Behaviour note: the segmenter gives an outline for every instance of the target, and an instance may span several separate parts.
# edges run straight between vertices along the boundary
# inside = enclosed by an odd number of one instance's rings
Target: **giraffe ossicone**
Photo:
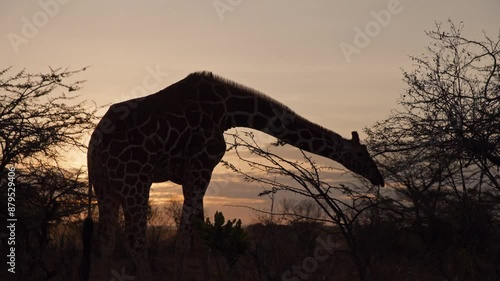
[[[196,221],[203,220],[203,197],[210,181],[213,170],[223,157],[226,147],[223,132],[234,127],[247,127],[262,131],[296,147],[333,160],[370,181],[374,185],[384,185],[383,178],[365,146],[360,144],[358,133],[353,132],[350,141],[332,131],[313,123],[298,115],[285,105],[257,91],[208,72],[196,72],[154,94],[112,105],[100,121],[91,137],[88,150],[89,196],[93,187],[97,198],[99,211],[99,243],[103,266],[109,268],[114,245],[114,231],[116,226],[119,206],[123,208],[126,231],[126,245],[136,266],[141,281],[153,280],[146,249],[147,209],[151,183],[170,181],[182,185],[184,200],[182,217],[177,235],[175,280],[182,280],[185,258],[191,246],[191,238],[195,238],[194,247],[203,250],[199,235],[194,226]],[[207,260],[201,260],[206,280],[210,280]]]

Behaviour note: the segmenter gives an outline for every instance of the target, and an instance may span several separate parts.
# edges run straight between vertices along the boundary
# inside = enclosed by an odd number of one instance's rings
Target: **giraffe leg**
[[[188,219],[188,215],[192,210],[186,203],[186,199],[184,202],[182,212],[181,219],[177,233],[175,249],[175,274],[174,281],[183,281],[184,262],[188,252],[191,246],[191,240],[192,234],[191,223],[186,221]]]
[[[210,281],[211,277],[209,259],[209,251],[208,247],[202,237],[200,230],[201,227],[204,222],[204,214],[203,199],[197,205],[196,203],[197,208],[196,213],[198,214],[197,223],[202,224],[194,227],[194,247],[198,254],[199,260],[203,271],[204,279]]]
[[[185,152],[184,167],[184,176],[182,185],[184,198],[184,201],[180,225],[177,234],[175,259],[176,263],[175,274],[175,281],[183,281],[182,277],[185,265],[185,259],[190,249],[192,240],[196,250],[201,250],[200,256],[204,275],[204,281],[211,281],[208,260],[208,253],[207,248],[201,238],[200,228],[204,222],[203,199],[211,178],[213,170],[222,158],[224,154],[226,146],[223,134],[215,129],[213,130],[206,130],[204,135],[200,132],[195,133],[191,141],[193,145]]]
[[[137,268],[137,272],[141,281],[152,281],[153,277],[149,265],[147,250],[147,219],[148,209],[149,189],[151,184],[142,184],[136,188],[136,194],[130,194],[125,198],[123,200],[122,205],[125,217],[126,233],[126,246]]]
[[[208,253],[204,243],[201,238],[201,234],[199,228],[204,221],[203,206],[203,198],[210,178],[203,180],[196,185],[191,186],[183,185],[184,197],[184,201],[180,225],[177,234],[175,258],[176,262],[175,273],[175,281],[182,281],[185,264],[185,260],[191,247],[200,252],[199,256],[202,262],[202,267],[204,275],[205,281],[210,281],[210,274],[208,264]]]
[[[110,196],[103,196],[101,193],[100,197],[98,194],[99,204],[99,215],[98,238],[98,245],[100,253],[101,259],[99,265],[102,269],[108,281],[111,277],[111,264],[115,243],[115,234],[118,217],[119,209],[119,201],[114,198]]]

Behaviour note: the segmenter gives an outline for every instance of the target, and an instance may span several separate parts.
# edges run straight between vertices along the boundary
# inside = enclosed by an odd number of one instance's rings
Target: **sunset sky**
[[[88,81],[79,93],[82,99],[93,100],[100,106],[155,92],[183,78],[192,71],[207,70],[261,91],[284,103],[303,116],[346,137],[354,130],[358,131],[389,115],[391,109],[397,108],[397,99],[404,89],[400,68],[411,69],[410,55],[420,56],[430,42],[424,31],[433,29],[436,21],[445,23],[450,18],[456,23],[465,22],[464,36],[473,39],[482,39],[483,31],[491,37],[497,37],[500,27],[500,0],[449,0],[433,1],[429,0],[315,1],[284,0],[272,1],[228,0],[114,1],[41,0],[37,1],[4,1],[0,2],[1,52],[1,68],[12,66],[15,71],[25,68],[29,72],[47,71],[49,66],[77,68],[92,66],[77,77]],[[246,224],[251,222],[252,214],[246,210],[227,207],[223,204],[238,204],[269,209],[269,199],[256,197],[263,187],[243,182],[241,178],[219,166],[216,170],[205,203],[211,217],[216,210],[222,210],[228,218],[241,217]],[[179,196],[181,190],[179,186],[168,183],[155,186],[151,197],[157,204],[170,196]],[[68,162],[75,167],[85,165],[85,153],[71,153]],[[259,134],[257,139],[264,143],[273,139]]]

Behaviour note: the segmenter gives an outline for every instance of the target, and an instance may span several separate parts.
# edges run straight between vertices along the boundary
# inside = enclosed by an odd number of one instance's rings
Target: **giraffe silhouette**
[[[364,145],[360,144],[358,134],[353,131],[351,140],[345,139],[336,133],[313,123],[298,115],[285,105],[257,91],[208,72],[196,72],[154,94],[112,105],[97,126],[91,137],[88,150],[89,199],[93,188],[97,197],[99,213],[98,238],[102,260],[100,264],[110,272],[111,257],[114,247],[114,232],[117,222],[119,206],[123,208],[126,230],[126,245],[136,266],[139,277],[144,281],[153,280],[146,249],[146,236],[148,201],[151,183],[171,181],[182,186],[184,198],[183,209],[175,247],[175,281],[182,281],[185,258],[191,247],[204,250],[195,223],[203,221],[203,197],[211,179],[212,171],[222,158],[226,150],[223,132],[234,127],[247,127],[262,131],[303,150],[332,159],[352,171],[368,179],[372,184],[383,186],[384,180]],[[84,235],[87,239],[85,255],[81,267],[81,280],[87,280],[90,266],[88,237],[91,233],[90,198],[89,212],[84,229]],[[207,261],[203,256],[201,263],[206,281],[211,279]]]

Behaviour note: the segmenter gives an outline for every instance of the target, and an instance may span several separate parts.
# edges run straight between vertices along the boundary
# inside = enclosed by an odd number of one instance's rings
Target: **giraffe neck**
[[[230,106],[228,107],[227,118],[229,125],[227,128],[236,127],[245,127],[255,129],[268,134],[291,145],[314,154],[326,157],[342,164],[344,164],[341,156],[350,148],[350,141],[341,137],[339,134],[313,123],[278,103],[274,103],[267,98],[264,105],[259,101],[260,97],[255,97],[257,101],[253,102],[258,106],[253,106],[245,115],[241,109],[232,111]]]
[[[343,164],[342,154],[350,148],[350,140],[345,139],[336,133],[311,122],[297,114],[289,108],[281,103],[261,93],[249,88],[210,74],[200,73],[203,77],[201,84],[206,82],[211,86],[205,85],[198,89],[204,89],[205,93],[199,93],[200,97],[205,96],[215,95],[222,99],[225,114],[221,118],[220,123],[223,131],[236,127],[245,127],[258,130],[273,136],[289,144],[317,155],[323,156]]]

